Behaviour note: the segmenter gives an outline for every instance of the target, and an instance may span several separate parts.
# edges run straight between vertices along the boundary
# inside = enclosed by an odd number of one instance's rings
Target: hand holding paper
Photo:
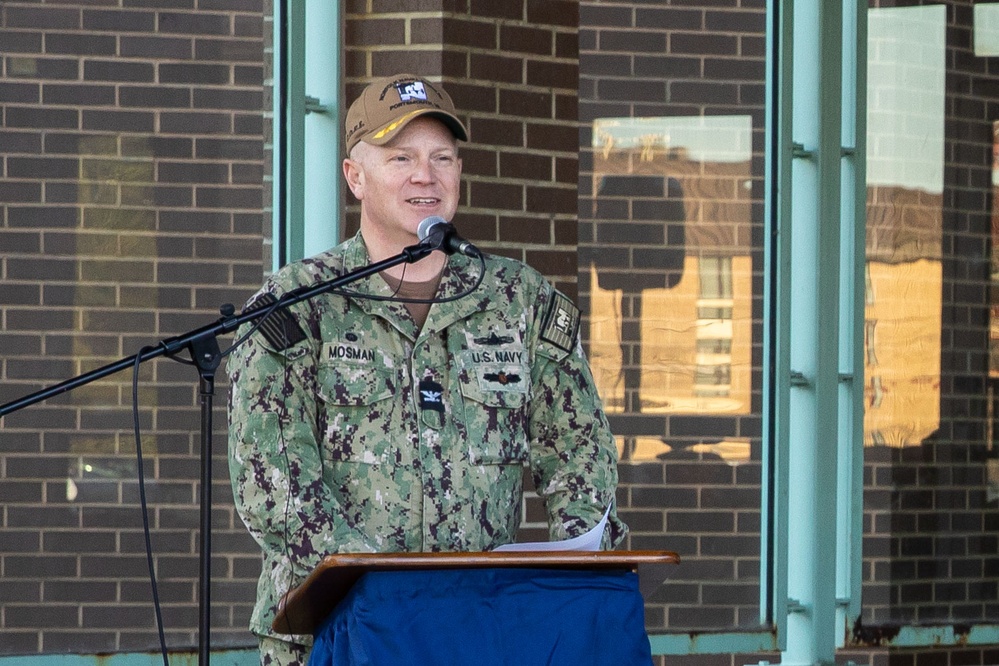
[[[539,542],[517,543],[508,544],[497,547],[493,552],[525,552],[548,551],[600,551],[600,546],[607,522],[610,508],[610,504],[599,523],[584,534],[566,540],[551,542]]]

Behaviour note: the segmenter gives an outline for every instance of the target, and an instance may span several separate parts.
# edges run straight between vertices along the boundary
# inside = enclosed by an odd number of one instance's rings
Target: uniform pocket
[[[463,397],[465,424],[468,435],[468,454],[471,464],[520,464],[527,460],[528,455],[527,410],[529,370],[526,365],[512,363],[474,362],[467,352],[462,358],[461,384],[460,388]]]
[[[340,363],[321,365],[318,369],[318,391],[325,404],[345,407],[360,407],[380,401],[392,395],[394,388],[390,372],[383,369],[373,368],[369,365]]]
[[[373,464],[387,462],[394,446],[387,424],[391,422],[393,414],[392,403],[386,400],[396,392],[398,385],[396,374],[381,368],[373,368],[369,365],[338,363],[320,365],[317,376],[317,391],[323,405],[319,415],[321,431],[324,435],[324,445],[329,459],[335,462],[355,462]]]

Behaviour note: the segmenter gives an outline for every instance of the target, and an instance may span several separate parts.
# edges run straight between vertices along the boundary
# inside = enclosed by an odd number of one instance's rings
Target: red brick
[[[522,3],[513,1],[507,2],[496,2],[492,0],[471,0],[470,8],[473,15],[477,17],[484,17],[498,19],[503,19],[522,20],[526,18],[524,8]]]
[[[552,95],[548,92],[501,89],[499,91],[499,109],[501,114],[517,117],[551,118],[553,112]]]
[[[499,119],[474,116],[469,119],[468,128],[470,137],[474,137],[475,143],[481,146],[487,145],[494,146],[513,146],[520,147],[524,145],[524,132],[523,123],[517,119]]]
[[[524,82],[523,69],[523,62],[518,58],[506,56],[487,54],[472,53],[470,61],[470,72],[472,77],[502,83],[509,83],[518,84]]]

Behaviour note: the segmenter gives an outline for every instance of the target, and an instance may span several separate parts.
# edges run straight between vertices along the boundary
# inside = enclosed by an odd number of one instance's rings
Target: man
[[[617,480],[616,448],[578,342],[578,310],[535,271],[518,262],[490,256],[481,261],[436,251],[414,264],[403,264],[350,285],[351,295],[326,295],[292,306],[237,348],[228,363],[230,378],[230,467],[237,510],[265,554],[251,630],[260,637],[263,664],[305,664],[312,637],[277,634],[271,627],[281,595],[300,584],[325,555],[338,552],[485,551],[514,540],[519,526],[523,465],[528,464],[547,511],[552,540],[574,537],[597,525],[610,506],[603,547],[619,545],[627,530],[612,508]],[[346,117],[346,150],[342,173],[361,207],[360,234],[328,252],[282,268],[250,302],[270,302],[289,290],[327,280],[389,257],[418,242],[417,227],[428,216],[452,220],[458,207],[461,169],[456,141],[469,139],[448,95],[437,84],[406,74],[374,80],[351,106]],[[441,301],[434,304],[372,300],[362,295]]]

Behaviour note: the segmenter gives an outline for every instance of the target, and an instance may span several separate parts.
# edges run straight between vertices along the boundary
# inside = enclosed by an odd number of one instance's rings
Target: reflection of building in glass
[[[750,181],[751,157],[751,119],[747,116],[600,119],[594,123],[593,243],[579,246],[581,262],[589,263],[590,332],[589,338],[591,362],[601,394],[611,414],[746,415],[752,410],[752,281]],[[730,460],[749,459],[748,437],[708,436],[700,442],[681,442],[660,432],[634,437],[635,457],[658,455],[678,446],[691,450],[715,447],[711,452]]]
[[[866,446],[917,446],[940,428],[943,273],[942,263],[944,131],[944,36],[941,6],[888,12],[871,10],[868,118],[865,352],[865,397],[864,440]],[[912,58],[912,36],[917,35],[924,57]]]
[[[996,621],[996,581],[995,494],[988,485],[993,466],[990,431],[994,397],[987,350],[990,344],[989,245],[994,236],[988,211],[989,137],[995,76],[990,63],[970,53],[970,3],[919,3],[919,7],[881,3],[868,11],[868,76],[865,388],[865,518],[862,616],[853,629],[860,640],[898,630],[900,625],[964,624]],[[981,35],[984,3],[975,3],[975,42]],[[964,9],[960,30],[955,31],[955,19]],[[975,657],[975,663],[995,663],[994,659]]]
[[[644,319],[641,323],[645,342],[641,355],[642,393],[641,412],[646,413],[696,413],[703,414],[748,413],[750,408],[751,294],[750,258],[747,251],[743,256],[687,256],[683,278],[672,290],[655,290],[645,295]]]
[[[990,326],[990,365],[989,369],[991,378],[999,378],[999,121],[994,121],[993,126],[992,206],[991,227],[991,265],[990,269],[991,283],[990,310],[991,315]]]
[[[999,3],[993,2],[976,2],[973,7],[973,45],[975,55],[979,57],[994,57],[999,56]]]
[[[700,297],[697,302],[696,363],[693,392],[695,396],[727,397],[731,394],[732,370],[733,298],[732,257],[705,256],[700,258],[699,273]]]
[[[869,260],[867,265],[869,297],[866,310],[865,344],[866,354],[865,418],[864,437],[865,445],[897,446],[918,445],[938,429],[940,420],[941,302],[942,268],[939,260],[918,259],[913,261],[890,263]]]
[[[990,413],[987,428],[987,445],[990,456],[987,461],[988,501],[999,501],[999,449],[997,451],[995,426],[996,416],[994,409],[996,397],[995,383],[999,376],[999,121],[993,121],[992,199],[991,236],[990,295],[989,300],[990,308],[989,337],[989,377],[988,402]]]

